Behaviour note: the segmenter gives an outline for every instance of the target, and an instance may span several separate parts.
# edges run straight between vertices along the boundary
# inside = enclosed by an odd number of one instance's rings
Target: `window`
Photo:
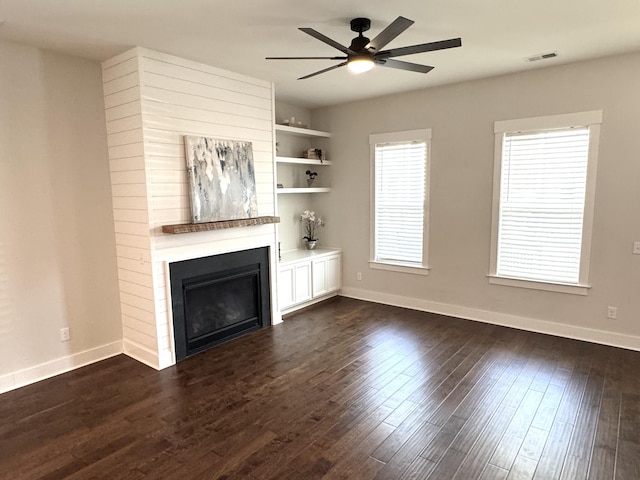
[[[496,122],[496,153],[494,179],[494,199],[490,282],[494,283],[581,294],[587,294],[590,248],[599,128],[602,121],[601,111]]]
[[[372,212],[371,267],[427,275],[427,227],[428,197],[426,189],[428,184],[428,156],[431,131],[427,129],[412,131],[370,135],[370,141],[372,161]]]

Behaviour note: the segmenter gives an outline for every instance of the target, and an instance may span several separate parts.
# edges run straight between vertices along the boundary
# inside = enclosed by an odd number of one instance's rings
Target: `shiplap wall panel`
[[[184,158],[176,158],[166,162],[162,162],[162,167],[158,166],[157,168],[150,168],[148,172],[148,177],[152,183],[178,183],[187,185],[188,177],[187,179],[186,165],[183,165],[184,161]]]
[[[105,71],[114,67],[132,58],[138,58],[138,53],[136,49],[130,49],[126,51],[113,57],[102,62],[103,76]]]
[[[221,125],[259,130],[264,130],[265,125],[270,126],[270,121],[266,119],[262,119],[246,116],[240,116],[235,112],[231,113],[217,112],[215,111],[156,102],[148,100],[145,104],[145,113],[152,115],[161,117],[180,118],[187,118],[196,121],[217,125]],[[215,113],[215,121],[212,121],[212,113]]]
[[[119,280],[120,291],[129,294],[137,296],[145,299],[154,300],[154,292],[152,288],[139,285],[123,280]]]
[[[149,73],[145,75],[145,84],[152,87],[175,91],[181,93],[195,95],[215,100],[224,101],[242,106],[243,105],[269,110],[271,105],[269,100],[264,98],[245,94],[204,84],[197,83],[189,80],[170,77],[153,73]],[[126,82],[134,82],[132,78],[124,77],[113,81],[114,85],[110,87],[114,92],[122,90],[132,86]]]
[[[145,184],[112,184],[112,195],[119,197],[139,197],[146,198],[147,194],[147,188]]]
[[[108,135],[111,134],[129,131],[134,129],[139,128],[141,120],[141,114],[136,114],[131,116],[122,117],[107,121],[106,126]]]
[[[123,269],[119,269],[118,276],[120,280],[137,285],[153,289],[153,283],[151,275],[147,274],[148,273],[143,274]]]
[[[116,239],[116,248],[123,330],[123,343],[130,346],[129,350],[144,351],[146,360],[158,356],[157,340],[154,332],[155,302],[153,294],[153,278],[151,266],[151,241],[149,231],[149,214],[147,198],[147,181],[145,173],[144,148],[139,75],[139,58],[135,50],[131,50],[113,59],[103,62],[103,86],[107,135]]]
[[[107,123],[108,122],[115,120],[119,118],[130,117],[141,114],[141,107],[139,99],[134,101],[114,106],[111,108],[106,109],[105,114]]]
[[[105,96],[105,108],[108,109],[139,100],[139,85],[136,84],[125,89],[113,92]]]
[[[119,234],[125,234],[141,236],[145,237],[148,236],[149,228],[148,224],[144,224],[133,222],[129,222],[115,221],[115,232]]]
[[[110,82],[114,80],[125,76],[138,71],[138,60],[137,56],[133,56],[129,58],[111,66],[104,68],[103,73],[103,82]]]
[[[154,299],[149,299],[128,293],[129,292],[121,292],[121,299],[122,303],[135,307],[148,312],[153,312],[155,307],[154,303]]]
[[[233,114],[245,118],[257,119],[271,121],[271,110],[262,108],[245,105],[240,105],[228,101],[208,98],[188,93],[172,91],[161,89],[147,85],[145,88],[145,96],[149,102],[163,103],[183,107],[189,107],[224,114]]]
[[[123,335],[131,342],[135,342],[137,345],[145,347],[148,350],[157,350],[157,346],[154,339],[147,334],[138,331],[130,327],[125,323],[123,326]]]
[[[189,131],[181,134],[179,136],[174,134],[175,138],[175,143],[153,142],[150,139],[151,136],[159,136],[164,133],[172,133],[149,129],[145,129],[145,139],[147,143],[145,145],[145,151],[146,155],[154,157],[170,157],[174,158],[178,157],[184,160],[184,135],[199,135],[198,133]],[[271,141],[262,141],[252,140],[254,154],[257,152],[266,152],[271,153],[267,146],[271,145]]]
[[[237,80],[250,85],[257,85],[261,86],[270,85],[269,82],[242,74],[221,69],[217,67],[211,66],[185,59],[161,52],[149,50],[142,47],[138,47],[139,54],[142,58],[155,60],[185,67],[186,68],[204,72],[230,79]]]
[[[147,221],[148,217],[145,211],[139,210],[130,210],[114,209],[113,212],[114,216],[114,220],[118,221],[131,222],[135,222],[142,223]]]
[[[210,86],[220,90],[224,90],[243,94],[256,97],[262,99],[271,97],[271,88],[269,82],[253,81],[248,77],[239,78],[222,70],[215,70],[209,69],[202,65],[193,64],[189,65],[177,63],[175,59],[161,59],[154,55],[150,56],[143,55],[143,66],[145,73],[162,75],[168,77],[178,79],[186,79],[191,82]]]
[[[138,330],[136,331],[144,333],[149,336],[149,341],[154,341],[155,337],[155,322],[145,322],[133,317],[127,315],[123,315],[123,325],[126,325],[133,329]]]
[[[143,142],[143,133],[142,128],[138,128],[123,132],[119,132],[107,135],[107,143],[108,147],[114,147],[135,144]]]
[[[138,274],[144,275],[148,273],[148,263],[141,262],[136,259],[122,258],[118,258],[117,262],[119,267],[124,271],[135,273],[140,273]]]
[[[210,136],[211,132],[215,131],[216,138],[250,141],[257,140],[267,142],[271,140],[271,132],[267,131],[243,127],[236,127],[217,123],[213,118],[208,123],[204,121],[161,116],[145,115],[143,124],[145,128],[158,130],[171,131],[177,128],[182,132],[190,132],[191,135],[206,136]],[[114,125],[114,128],[123,128],[123,125]]]
[[[154,212],[154,219],[155,223],[153,227],[172,224],[175,218],[189,218],[190,214],[190,208],[168,208],[166,209],[156,209]]]
[[[184,135],[199,135],[215,138],[251,141],[253,145],[259,215],[273,215],[275,211],[275,190],[273,147],[273,87],[270,83],[142,48],[136,48],[102,64],[114,208],[125,352],[160,369],[174,362],[172,327],[166,274],[167,262],[223,253],[268,245],[274,252],[276,236],[275,224],[181,235],[168,235],[161,232],[161,225],[190,222],[190,201],[184,149]],[[274,281],[272,288],[274,302],[276,286]]]
[[[146,178],[144,169],[132,169],[127,171],[111,172],[111,178],[112,184],[122,185],[123,184],[134,184],[138,183],[143,184],[146,182]]]
[[[108,152],[110,156],[110,162],[114,162],[115,160],[138,159],[141,157],[144,159],[144,146],[143,141],[139,143],[135,143],[113,146],[108,148]],[[127,162],[119,162],[124,165]],[[132,163],[136,160],[132,160],[131,163]]]
[[[132,259],[142,261],[151,262],[151,255],[149,250],[145,249],[128,246],[116,245],[117,256],[119,257]]]
[[[148,236],[133,235],[120,233],[115,233],[116,241],[116,245],[121,245],[135,247],[150,250],[150,240]]]
[[[163,130],[147,129],[143,132],[145,141],[152,149],[155,145],[163,153],[159,156],[184,156],[184,135],[196,135],[196,132],[185,131],[179,132]],[[273,139],[262,140],[252,139],[253,149],[254,153],[259,152],[271,158],[273,154],[272,149]],[[146,150],[146,156],[155,156],[154,150]]]
[[[103,82],[103,91],[104,95],[108,96],[120,92],[139,86],[139,79],[138,72],[133,72],[128,74],[114,79],[109,81]]]
[[[112,197],[113,205],[114,209],[127,209],[140,210],[147,211],[147,199],[143,197]]]
[[[156,156],[147,156],[147,167],[150,176],[156,175],[158,171],[163,172],[183,172],[186,176],[186,166],[184,163],[184,157]]]

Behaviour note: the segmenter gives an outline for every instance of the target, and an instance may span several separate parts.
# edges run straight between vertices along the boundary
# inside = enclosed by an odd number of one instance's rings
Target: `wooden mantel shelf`
[[[280,223],[280,217],[274,216],[264,216],[260,217],[234,220],[219,221],[193,224],[188,224],[166,225],[162,226],[163,233],[176,234],[217,230],[224,229],[260,225],[278,223]]]

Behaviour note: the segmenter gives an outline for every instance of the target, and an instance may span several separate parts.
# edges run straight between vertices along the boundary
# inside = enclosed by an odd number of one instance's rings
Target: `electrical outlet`
[[[65,342],[70,340],[70,331],[69,327],[65,327],[60,329],[60,340],[61,342]]]
[[[640,255],[640,241],[635,241],[633,244],[633,254],[638,255]]]
[[[612,319],[616,319],[617,317],[617,307],[613,306],[608,306],[607,313],[607,318]]]
[[[362,274],[361,272],[357,272],[356,276],[356,280],[359,281],[363,280],[362,279]]]

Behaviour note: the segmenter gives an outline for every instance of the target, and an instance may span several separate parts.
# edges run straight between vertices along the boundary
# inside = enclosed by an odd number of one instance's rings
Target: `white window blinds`
[[[566,284],[578,284],[580,276],[581,252],[589,151],[589,127],[583,127],[522,133],[505,133],[502,142],[502,154],[500,202],[496,274],[501,277]]]
[[[381,262],[416,264],[422,264],[423,260],[424,213],[425,205],[425,183],[427,152],[427,145],[424,140],[392,143],[375,143],[375,260]]]

